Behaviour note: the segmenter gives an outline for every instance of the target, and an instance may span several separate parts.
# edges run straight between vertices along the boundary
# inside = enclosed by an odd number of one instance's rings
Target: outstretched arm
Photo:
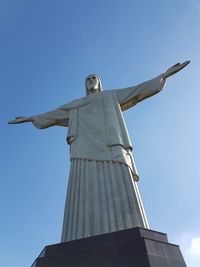
[[[153,79],[135,86],[123,89],[116,90],[120,106],[121,106],[122,111],[123,111],[135,105],[139,102],[160,92],[164,86],[166,79],[172,75],[176,73],[182,69],[190,63],[190,61],[187,61],[183,63],[182,64],[178,63],[169,68],[166,72]]]
[[[178,63],[169,68],[164,74],[163,72],[163,78],[165,79],[175,74],[185,67],[190,63],[189,59],[188,61],[186,61],[183,63]]]
[[[8,121],[9,124],[17,124],[27,122],[32,122],[37,128],[42,129],[55,125],[67,127],[68,125],[69,118],[69,114],[70,110],[80,108],[78,107],[84,106],[90,103],[91,100],[86,97],[85,97],[78,99],[74,100],[71,102],[63,105],[52,111],[41,114],[35,116],[25,117],[18,117],[13,120]]]
[[[10,124],[16,124],[28,122],[32,122],[34,125],[36,127],[40,129],[48,128],[48,127],[56,125],[60,126],[64,126],[67,127],[68,125],[68,114],[69,114],[68,110],[65,110],[61,108],[59,108],[52,111],[41,114],[35,116],[25,117],[18,117],[15,119],[8,122]]]
[[[27,122],[32,122],[32,118],[30,117],[17,117],[13,120],[8,121],[8,124],[17,124]]]

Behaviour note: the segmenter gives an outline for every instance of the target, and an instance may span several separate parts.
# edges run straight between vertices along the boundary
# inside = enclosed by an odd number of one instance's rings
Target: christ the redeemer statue
[[[86,90],[87,96],[80,98],[46,113],[28,117],[20,117],[8,122],[12,124],[27,122],[32,122],[37,128],[42,129],[55,125],[68,127],[67,141],[70,146],[70,155],[71,163],[64,217],[61,242],[117,231],[139,226],[140,227],[148,228],[148,224],[136,182],[138,181],[138,174],[132,156],[132,146],[123,117],[122,112],[132,107],[141,101],[161,91],[167,78],[179,71],[187,65],[189,60],[181,64],[179,63],[170,68],[164,73],[153,79],[133,87],[122,89],[103,91],[101,81],[97,75],[89,75],[86,79]]]

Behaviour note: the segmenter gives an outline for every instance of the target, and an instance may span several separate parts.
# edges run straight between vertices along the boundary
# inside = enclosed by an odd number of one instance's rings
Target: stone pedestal
[[[101,235],[53,245],[46,246],[42,252],[33,264],[32,267],[186,267],[186,265],[178,245],[168,243],[167,235],[162,233],[137,227],[138,228],[134,228]]]

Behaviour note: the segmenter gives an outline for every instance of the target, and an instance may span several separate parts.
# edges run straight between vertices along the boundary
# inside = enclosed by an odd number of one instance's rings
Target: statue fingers
[[[176,67],[180,65],[179,61],[178,63],[175,64],[171,67]]]
[[[181,64],[181,68],[183,68],[187,66],[187,65],[192,61],[188,60],[186,61]]]
[[[27,118],[25,117],[17,117],[13,120],[8,121],[8,124],[13,124],[22,123],[27,121]]]
[[[21,117],[17,117],[14,119],[21,119],[26,117],[23,116],[19,116]]]
[[[17,120],[16,119],[8,121],[8,124],[13,124],[17,123]]]

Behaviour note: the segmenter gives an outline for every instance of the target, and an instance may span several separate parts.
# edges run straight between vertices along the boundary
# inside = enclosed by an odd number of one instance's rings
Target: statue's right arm
[[[32,118],[30,117],[17,117],[13,120],[8,121],[8,124],[17,124],[27,122],[32,122]]]
[[[86,105],[90,103],[90,100],[86,97],[82,97],[71,102],[63,105],[54,110],[48,112],[33,116],[25,117],[18,117],[8,122],[10,124],[17,124],[27,122],[32,122],[34,126],[38,128],[39,129],[44,129],[53,126],[61,126],[68,127],[69,119],[69,114],[70,110],[79,108]]]
[[[32,116],[28,117],[18,117],[15,119],[8,122],[10,124],[17,124],[27,122],[32,122],[34,126],[38,128],[39,129],[43,129],[48,128],[48,127],[57,125],[58,126],[62,126],[67,127],[68,125],[68,120],[69,114],[68,110],[65,110],[61,108],[59,108],[48,112],[37,115]]]

